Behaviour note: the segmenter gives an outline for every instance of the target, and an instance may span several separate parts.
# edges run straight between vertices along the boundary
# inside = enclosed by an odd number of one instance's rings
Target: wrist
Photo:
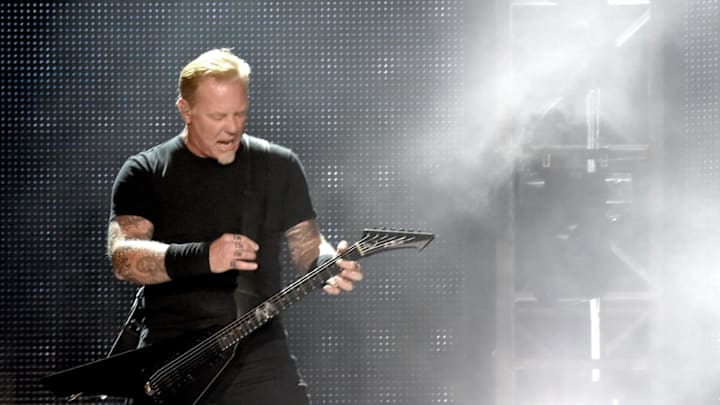
[[[171,280],[177,280],[205,274],[210,274],[211,272],[209,261],[209,250],[210,244],[206,242],[191,242],[179,244],[174,243],[169,245],[165,255],[165,265],[166,271]]]

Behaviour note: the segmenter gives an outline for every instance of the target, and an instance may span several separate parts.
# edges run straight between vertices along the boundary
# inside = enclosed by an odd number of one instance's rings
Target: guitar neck
[[[278,315],[294,303],[301,300],[312,292],[322,287],[329,278],[339,273],[341,269],[335,264],[338,259],[356,260],[363,256],[359,244],[355,243],[344,252],[335,256],[302,276],[265,301],[243,315],[238,319],[217,332],[208,339],[214,339],[222,351],[227,350],[244,338]]]

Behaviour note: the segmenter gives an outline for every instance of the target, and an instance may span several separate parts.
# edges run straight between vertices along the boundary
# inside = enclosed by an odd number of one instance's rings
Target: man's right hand
[[[210,268],[213,273],[222,273],[232,269],[243,270],[256,270],[258,266],[256,262],[257,252],[259,249],[259,245],[251,239],[244,235],[240,234],[225,233],[210,244],[209,259]]]

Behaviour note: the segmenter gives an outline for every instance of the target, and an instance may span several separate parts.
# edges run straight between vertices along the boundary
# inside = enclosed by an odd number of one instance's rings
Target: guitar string
[[[230,337],[231,344],[224,344],[219,348],[217,340],[210,337],[185,354],[180,356],[166,366],[166,371],[157,374],[158,380],[169,379],[171,384],[184,375],[184,371],[191,369],[192,365],[204,360],[213,356],[213,351],[223,352],[234,345],[238,341],[249,334],[265,322],[260,323],[254,315],[254,311],[251,311],[218,332],[212,336],[224,335],[227,331],[236,329],[241,325],[245,325],[239,329],[241,333]],[[278,303],[278,297],[276,296],[267,301],[277,305]],[[270,316],[264,320],[269,320]],[[167,378],[169,374],[172,378]],[[319,271],[317,275],[322,274]]]
[[[255,315],[255,311],[251,310],[240,318],[221,329],[187,352],[179,356],[155,372],[149,379],[152,387],[156,381],[168,379],[170,384],[181,378],[182,370],[190,368],[192,362],[212,356],[211,350],[216,348],[216,336],[226,334],[231,330],[237,329],[240,325],[250,323],[249,319],[256,318],[248,331],[241,328],[242,335],[233,335],[232,343],[221,348],[222,353],[278,314],[272,314],[262,321],[258,321]],[[274,308],[285,297],[301,285],[318,276],[329,269],[333,269],[336,260],[346,257],[359,250],[359,245],[366,240],[361,240],[350,247],[343,254],[337,255],[313,271],[299,278],[295,281],[266,301],[272,303]],[[318,288],[325,282],[313,286],[313,289]],[[337,274],[340,270],[329,273],[332,275]],[[305,296],[310,292],[305,290]]]
[[[192,356],[180,356],[177,360],[183,360],[180,365],[172,365],[179,361],[173,361],[155,373],[151,378],[156,380],[165,378],[169,373],[187,368],[193,365],[187,362],[205,358],[212,355],[209,350],[215,348],[216,344],[212,343],[212,338],[227,332],[232,329],[237,329],[240,324],[247,323],[248,319],[253,318],[254,311],[249,313],[214,334],[192,350]],[[272,297],[267,302],[271,302],[277,304],[285,300],[287,296],[301,285],[313,278],[317,280],[317,276],[331,268],[339,269],[334,274],[341,270],[333,265],[337,259],[345,258],[356,250],[360,250],[359,245],[371,237],[367,236],[366,238],[356,243],[341,255],[337,255],[332,259],[325,263],[328,266],[322,266],[300,278]],[[226,346],[219,351],[222,352],[233,346],[243,338],[248,335],[268,321],[276,316],[281,311],[277,311],[261,321],[256,320],[248,330],[242,330],[243,334],[242,336],[235,335],[234,342]],[[378,246],[367,248],[360,256],[367,256],[372,251],[382,247],[388,247],[396,244],[401,241],[412,240],[416,238],[407,235],[393,240],[383,242],[387,246]],[[182,377],[177,372],[169,381],[171,384]],[[323,285],[324,281],[311,287],[317,288]],[[298,300],[303,297],[296,296],[294,300]],[[309,291],[303,290],[305,295],[309,294]],[[284,309],[284,304],[281,304],[279,308]],[[379,237],[375,234],[375,238]]]
[[[217,347],[217,341],[211,336],[201,343],[186,353],[180,356],[158,371],[150,378],[151,386],[156,385],[156,382],[165,380],[165,383],[172,385],[182,378],[185,371],[192,369],[193,365],[213,357],[215,351],[223,352],[234,345],[239,340],[248,335],[264,323],[258,323],[252,311],[212,335],[214,336],[225,334],[228,330],[235,329],[240,325],[245,324],[245,327],[240,328],[242,333],[231,340],[236,342],[231,344],[227,344],[220,348]],[[277,297],[273,297],[272,301],[276,306],[278,302]],[[265,321],[270,320],[269,316]],[[319,275],[321,272],[315,273]]]
[[[151,380],[161,380],[167,378],[168,374],[192,367],[192,362],[205,359],[213,355],[210,351],[217,348],[212,338],[227,333],[231,330],[238,329],[239,324],[248,323],[248,319],[255,318],[255,322],[252,323],[250,329],[242,329],[242,337],[235,333],[232,343],[220,349],[220,353],[225,351],[268,321],[276,316],[280,310],[262,320],[258,320],[254,315],[255,311],[249,311],[246,315],[223,328],[194,348],[169,363],[151,376]],[[368,237],[354,244],[344,253],[336,256],[317,269],[300,278],[266,301],[272,304],[272,308],[283,301],[287,301],[286,297],[300,286],[315,278],[331,268],[338,270],[330,275],[339,273],[340,269],[334,266],[336,259],[345,258],[359,249],[359,245],[367,241]],[[385,246],[376,246],[360,252],[362,256],[368,255],[370,251],[383,247],[387,247],[407,239],[413,240],[413,237],[404,236],[393,240],[384,242]],[[180,373],[175,373],[170,379],[171,384],[181,378]],[[311,287],[317,288],[323,285],[324,281]],[[279,305],[281,310],[285,308],[284,304]],[[304,290],[305,297],[310,291]],[[296,301],[303,297],[295,296]]]
[[[239,319],[226,326],[186,353],[178,357],[156,372],[154,376],[156,380],[168,379],[168,375],[173,374],[174,378],[169,378],[171,384],[180,378],[181,371],[186,368],[196,361],[212,355],[210,351],[217,347],[213,336],[221,335],[235,329],[242,324],[248,324],[252,320],[256,320],[252,324],[250,330],[242,330],[244,336],[237,337],[233,339],[238,341],[249,334],[256,329],[263,325],[266,322],[257,323],[257,319],[254,315],[256,311],[250,311]],[[289,292],[295,290],[298,285],[306,283],[309,279],[317,277],[322,273],[333,267],[335,261],[343,256],[339,255],[330,260],[314,271],[305,275],[266,301],[274,304],[278,304],[281,297],[285,297]],[[221,352],[234,345],[235,342],[224,347]],[[348,249],[347,254],[351,253],[351,249]],[[264,320],[268,321],[271,317]]]

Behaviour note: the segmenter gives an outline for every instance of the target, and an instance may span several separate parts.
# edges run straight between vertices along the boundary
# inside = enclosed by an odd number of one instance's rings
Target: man
[[[216,49],[202,54],[183,68],[179,78],[177,107],[186,126],[180,135],[127,159],[113,185],[108,247],[116,278],[144,285],[144,318],[139,345],[159,344],[168,339],[225,325],[280,290],[280,244],[284,235],[294,267],[302,274],[337,253],[323,238],[318,228],[302,167],[296,155],[288,149],[243,134],[248,114],[249,66],[227,49]],[[275,318],[241,342],[232,361],[203,397],[203,404],[307,404],[307,395],[287,346],[285,331],[279,320]],[[324,290],[332,295],[351,290],[354,282],[362,279],[361,267],[354,261],[338,260],[342,271],[327,281]],[[338,253],[347,248],[347,242],[338,244]]]

